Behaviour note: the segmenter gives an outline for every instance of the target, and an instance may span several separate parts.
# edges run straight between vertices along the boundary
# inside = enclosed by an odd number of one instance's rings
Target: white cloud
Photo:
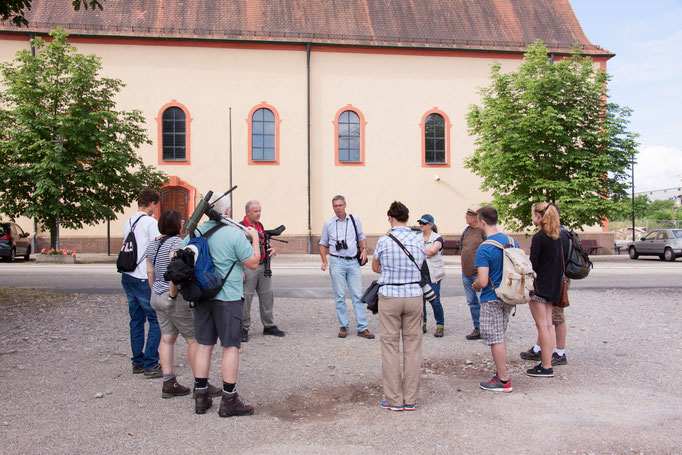
[[[663,146],[644,146],[640,149],[635,166],[635,191],[639,192],[672,187],[681,186],[682,168],[682,148]]]

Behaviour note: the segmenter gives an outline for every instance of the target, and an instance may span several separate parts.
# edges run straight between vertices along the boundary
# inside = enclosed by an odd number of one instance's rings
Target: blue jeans
[[[349,320],[345,299],[347,284],[353,306],[358,332],[364,331],[367,327],[365,303],[361,302],[362,290],[361,269],[359,264],[355,259],[349,260],[330,256],[329,268],[333,289],[337,315],[340,327],[348,328]]]
[[[147,371],[159,362],[158,348],[161,336],[156,314],[150,304],[151,292],[147,279],[142,280],[123,273],[121,282],[127,296],[130,318],[130,337],[132,353],[131,361],[134,366],[142,366]],[[145,347],[145,320],[147,320],[149,327]]]
[[[480,327],[479,321],[480,315],[480,292],[477,292],[472,289],[472,284],[476,281],[477,277],[469,278],[466,274],[462,273],[462,280],[465,293],[470,312],[475,329]]]
[[[440,296],[441,281],[435,283],[429,283],[436,296],[436,298],[431,304],[436,322],[437,325],[444,325],[444,315],[443,308],[441,303]],[[427,299],[423,298],[423,322],[426,323],[427,321],[426,300]]]

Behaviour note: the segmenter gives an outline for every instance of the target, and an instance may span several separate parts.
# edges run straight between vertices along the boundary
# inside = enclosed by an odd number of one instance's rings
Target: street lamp
[[[631,180],[632,214],[632,242],[636,241],[635,234],[635,195],[634,172],[634,166],[635,162],[634,157],[634,153],[631,162]]]
[[[60,232],[60,198],[59,194],[60,190],[60,185],[58,184],[57,209],[56,229],[55,234],[56,234],[55,245],[55,249],[58,250],[60,249],[59,230]],[[66,141],[62,139],[60,135],[57,135],[57,139],[54,139],[50,141],[52,144],[56,145],[57,149],[56,153],[57,157],[61,157],[64,148],[64,144]]]

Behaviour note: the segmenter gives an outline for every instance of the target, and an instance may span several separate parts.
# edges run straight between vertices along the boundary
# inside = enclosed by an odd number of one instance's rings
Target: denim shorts
[[[196,339],[198,343],[202,345],[213,346],[219,337],[223,347],[235,347],[240,348],[241,344],[241,332],[243,324],[243,314],[242,316],[243,299],[236,301],[229,301],[211,300],[201,303],[197,303],[194,309],[194,319]]]
[[[487,345],[499,344],[505,341],[505,335],[510,313],[513,306],[505,303],[499,300],[493,300],[491,301],[481,302],[480,323],[481,340]]]

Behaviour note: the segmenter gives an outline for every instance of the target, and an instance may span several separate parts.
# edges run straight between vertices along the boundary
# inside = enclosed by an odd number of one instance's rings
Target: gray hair
[[[231,204],[229,196],[221,197],[223,193],[214,193],[210,200],[209,199],[209,204],[211,204],[216,201],[217,201],[213,207],[216,211],[222,215],[226,213],[226,211],[231,209]]]
[[[333,197],[332,202],[333,203],[334,201],[341,200],[346,204],[346,200],[345,200],[344,196],[340,195],[337,195]]]
[[[248,213],[254,205],[261,205],[259,201],[257,200],[251,200],[247,202],[245,206],[245,212]]]

